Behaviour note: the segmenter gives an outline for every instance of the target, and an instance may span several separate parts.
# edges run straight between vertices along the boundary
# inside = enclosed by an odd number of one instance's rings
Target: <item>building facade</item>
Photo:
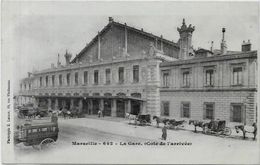
[[[228,51],[224,37],[225,29],[222,30],[223,34],[220,50],[193,49],[192,44],[192,37],[195,27],[190,25],[187,27],[184,19],[181,27],[177,29],[180,34],[180,40],[176,43],[143,31],[143,29],[138,29],[116,22],[110,16],[108,25],[98,33],[90,43],[71,61],[72,54],[66,52],[64,56],[67,64],[61,65],[58,59],[57,66],[52,65],[50,69],[34,72],[20,82],[20,91],[18,99],[20,104],[31,102],[36,106],[45,107],[49,109],[59,109],[63,108],[70,109],[76,106],[83,114],[97,114],[99,109],[103,110],[105,115],[109,116],[124,117],[126,112],[134,114],[146,114],[166,116],[170,118],[199,119],[223,119],[231,122],[250,123],[255,122],[256,117],[257,51],[251,51],[251,44],[243,42],[242,51]]]

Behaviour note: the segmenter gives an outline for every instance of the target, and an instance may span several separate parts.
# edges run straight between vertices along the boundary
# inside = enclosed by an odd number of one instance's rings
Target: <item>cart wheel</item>
[[[227,136],[231,135],[232,132],[230,128],[229,127],[225,127],[224,131],[224,135],[228,135]]]
[[[141,120],[141,125],[146,125],[147,121],[146,123],[146,120]]]
[[[39,146],[40,150],[47,148],[54,143],[54,140],[51,138],[47,138],[45,139],[39,144],[40,148]]]

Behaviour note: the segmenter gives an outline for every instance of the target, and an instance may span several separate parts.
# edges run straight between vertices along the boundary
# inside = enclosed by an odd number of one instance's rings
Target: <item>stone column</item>
[[[131,99],[127,100],[127,106],[126,111],[127,113],[131,113],[131,100],[129,100]]]
[[[74,108],[74,99],[71,99],[70,102],[70,110],[73,106]]]
[[[89,107],[88,105],[89,111],[88,112],[90,115],[93,114],[93,100],[91,98],[89,101]]]
[[[99,106],[102,111],[104,111],[104,99],[100,99],[100,103]]]
[[[116,99],[113,99],[112,102],[111,115],[112,117],[116,117]]]
[[[52,109],[51,108],[51,100],[52,99],[48,98],[48,110]]]
[[[55,110],[58,110],[59,109],[58,105],[59,107],[58,102],[58,98],[55,98]]]
[[[79,112],[81,113],[82,112],[83,104],[83,100],[81,98],[79,101]]]

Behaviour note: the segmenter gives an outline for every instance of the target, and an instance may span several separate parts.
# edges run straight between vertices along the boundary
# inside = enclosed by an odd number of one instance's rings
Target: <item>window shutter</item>
[[[204,102],[203,107],[203,119],[206,119],[206,104]]]
[[[231,104],[230,115],[230,122],[234,121],[233,120],[233,110],[234,112],[233,107]]]

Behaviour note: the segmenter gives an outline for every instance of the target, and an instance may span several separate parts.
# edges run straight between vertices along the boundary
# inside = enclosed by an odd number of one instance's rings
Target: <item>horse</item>
[[[203,121],[195,120],[189,120],[189,125],[192,124],[193,124],[195,128],[194,132],[196,133],[197,131],[197,127],[201,127],[203,130],[204,131],[205,130],[205,126],[209,124]]]
[[[173,126],[174,130],[177,126],[182,125],[186,122],[185,120],[177,121],[174,119],[172,119],[168,121],[168,124],[171,125],[172,128]]]
[[[243,138],[245,139],[246,137],[246,133],[252,133],[254,135],[254,139],[253,137],[254,141],[256,139],[257,131],[257,127],[256,123],[253,123],[252,125],[254,128],[253,132],[249,131],[246,130],[244,126],[245,125],[241,125],[235,126],[236,133],[237,132],[238,134],[240,130],[241,130],[243,134]]]
[[[133,121],[134,119],[136,125],[137,123],[137,116],[139,115],[134,115],[129,113],[125,113],[125,118],[128,119],[129,119],[129,125],[132,119]]]
[[[168,124],[166,123],[169,122],[169,119],[165,118],[161,118],[157,116],[153,116],[153,120],[156,120],[157,124],[157,128],[159,128],[159,123],[164,123],[164,125]]]

